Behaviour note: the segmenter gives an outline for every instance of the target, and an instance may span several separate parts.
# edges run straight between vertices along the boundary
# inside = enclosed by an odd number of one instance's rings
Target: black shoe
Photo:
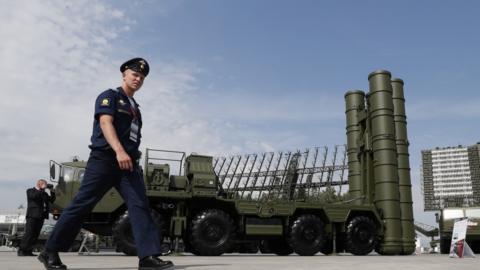
[[[161,270],[174,269],[174,264],[170,261],[164,261],[156,257],[152,256],[148,256],[140,260],[138,270]]]
[[[66,265],[62,263],[58,254],[58,252],[54,252],[42,251],[37,257],[40,262],[42,262],[47,270],[67,269]]]

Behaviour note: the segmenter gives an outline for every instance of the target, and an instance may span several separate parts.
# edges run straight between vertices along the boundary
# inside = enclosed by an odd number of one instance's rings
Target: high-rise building
[[[462,146],[430,149],[432,150],[422,150],[422,164],[421,168],[422,188],[424,196],[424,205],[425,211],[432,210],[439,210],[448,207],[457,207],[480,206],[480,143],[475,145],[466,147]]]

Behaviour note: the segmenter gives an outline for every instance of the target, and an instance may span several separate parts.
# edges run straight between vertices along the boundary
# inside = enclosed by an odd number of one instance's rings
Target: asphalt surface
[[[326,256],[320,255],[309,257],[292,256],[256,255],[224,255],[217,257],[202,257],[187,254],[176,256],[167,256],[162,259],[174,261],[175,269],[202,270],[229,270],[268,270],[287,269],[291,270],[338,269],[358,270],[362,269],[377,270],[390,270],[433,269],[437,270],[450,269],[480,269],[480,255],[474,258],[449,258],[448,255],[428,254],[405,256],[381,256],[374,254],[366,256],[353,256],[345,254]],[[70,270],[92,270],[137,269],[138,259],[111,252],[105,252],[86,255],[80,255],[76,253],[61,253],[61,258]],[[41,270],[45,268],[35,257],[18,257],[14,251],[0,251],[0,270]]]

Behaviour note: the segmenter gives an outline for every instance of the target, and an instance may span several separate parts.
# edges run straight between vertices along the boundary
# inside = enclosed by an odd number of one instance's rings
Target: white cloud
[[[8,182],[20,185],[33,185],[35,179],[48,177],[48,159],[65,159],[77,154],[86,157],[92,122],[93,101],[99,90],[119,80],[120,76],[111,55],[113,41],[122,31],[130,26],[126,20],[121,20],[121,12],[113,9],[102,2],[80,1],[2,1],[0,15],[4,20],[0,29],[1,42],[0,49],[2,84],[2,97],[0,101],[0,146],[1,150],[0,155],[0,182],[4,183]],[[19,187],[3,187],[0,196],[10,203],[8,199],[23,200],[23,193],[9,193]],[[111,27],[114,23],[118,27]]]
[[[124,16],[124,12],[120,10],[115,9],[111,11],[112,16],[115,18],[123,18]]]
[[[92,125],[93,101],[102,89],[116,86],[121,82],[118,67],[126,58],[137,54],[127,43],[117,42],[120,36],[137,27],[137,23],[121,10],[110,6],[103,2],[81,1],[3,1],[0,15],[3,19],[0,35],[2,39],[0,46],[2,85],[0,104],[0,150],[0,183],[16,183],[0,189],[3,206],[13,208],[24,201],[23,194],[18,194],[18,186],[31,186],[37,178],[48,178],[48,161],[52,159],[62,161],[76,155],[86,160]],[[252,98],[234,99],[224,103],[195,98],[205,94],[199,87],[198,77],[203,71],[200,65],[184,61],[170,62],[154,59],[151,72],[136,98],[140,103],[144,118],[143,139],[142,147],[153,147],[216,155],[265,151],[272,151],[279,148],[284,149],[292,145],[303,147],[304,138],[300,130],[272,131],[267,128],[254,129],[248,124],[253,121],[297,121],[306,118],[319,120],[317,106],[324,112],[331,111],[333,105],[326,101],[317,105],[315,101],[294,101],[280,98],[264,107],[265,100],[256,101]],[[334,118],[341,117],[343,109],[336,108]],[[312,106],[312,110],[303,111],[298,109]],[[333,116],[325,114],[327,119]]]
[[[90,118],[86,116],[87,109],[84,104],[90,103],[95,94],[93,89],[100,89],[105,80],[97,74],[102,74],[108,78],[113,78],[113,69],[111,61],[105,56],[111,48],[108,41],[117,32],[102,24],[116,19],[104,11],[108,9],[104,4],[81,1],[72,2],[54,1],[14,1],[3,3],[0,15],[6,20],[0,29],[0,34],[6,42],[0,43],[0,55],[2,62],[0,69],[2,76],[2,91],[3,97],[0,101],[0,112],[3,116],[0,122],[1,137],[0,146],[3,150],[0,156],[2,172],[0,180],[17,179],[30,179],[34,177],[45,177],[44,173],[38,176],[40,167],[48,163],[49,158],[65,155],[65,151],[77,150],[78,143],[86,144],[89,135],[80,128],[91,124]],[[15,169],[21,167],[25,168],[21,172]],[[111,37],[102,34],[109,32]]]
[[[1,189],[0,195],[6,203],[3,207],[14,207],[25,198],[17,192],[18,186],[31,186],[37,178],[48,178],[48,160],[53,159],[61,161],[76,155],[86,159],[91,131],[94,100],[101,90],[118,85],[120,81],[118,66],[127,56],[112,54],[116,51],[129,52],[128,44],[119,44],[114,41],[119,35],[135,26],[135,21],[125,17],[122,11],[114,9],[103,2],[79,1],[72,2],[56,1],[4,1],[0,14],[4,20],[0,29],[1,40],[0,49],[2,84],[2,98],[0,102],[0,149],[0,171],[0,183],[18,183]],[[143,146],[181,149],[182,150],[214,153],[224,149],[235,149],[234,140],[223,141],[230,129],[197,117],[184,97],[196,89],[196,76],[200,68],[188,63],[167,63],[158,61],[153,66],[151,73],[137,98],[141,104],[145,116],[144,139]]]

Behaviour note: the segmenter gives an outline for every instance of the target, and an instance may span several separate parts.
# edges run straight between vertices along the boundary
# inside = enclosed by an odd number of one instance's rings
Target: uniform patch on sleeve
[[[100,106],[110,106],[110,98],[103,98],[101,102]]]

